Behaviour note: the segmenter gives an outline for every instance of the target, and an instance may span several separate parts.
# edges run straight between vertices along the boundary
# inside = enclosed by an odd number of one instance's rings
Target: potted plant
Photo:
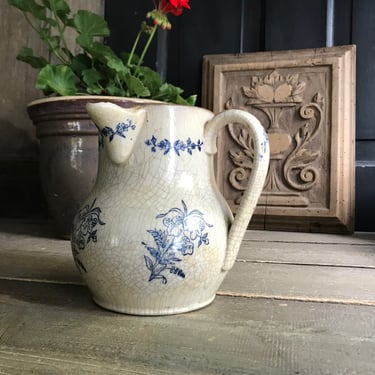
[[[143,64],[145,56],[158,28],[170,29],[171,25],[168,19],[170,13],[176,16],[181,15],[184,9],[190,9],[189,0],[166,0],[154,1],[154,8],[146,14],[146,19],[142,23],[131,50],[118,55],[107,45],[103,43],[103,39],[111,34],[107,24],[101,16],[86,10],[78,10],[74,15],[65,0],[8,0],[8,3],[22,11],[27,21],[46,46],[47,56],[36,56],[31,48],[22,48],[17,58],[39,70],[35,87],[43,92],[48,98],[36,100],[28,105],[28,112],[37,130],[37,135],[40,140],[40,167],[42,184],[51,214],[57,222],[62,237],[68,237],[73,217],[81,202],[87,195],[95,183],[98,159],[98,135],[97,130],[90,120],[85,109],[87,102],[104,101],[111,101],[126,107],[138,100],[154,100],[194,106],[195,96],[183,98],[181,88],[162,81],[158,73]],[[76,43],[79,47],[78,53],[69,47],[67,34],[72,32],[76,33]]]

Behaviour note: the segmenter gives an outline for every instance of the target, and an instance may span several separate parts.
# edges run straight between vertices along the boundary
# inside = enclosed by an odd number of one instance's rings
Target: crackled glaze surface
[[[255,118],[239,111],[231,111],[215,116],[211,112],[198,108],[161,104],[140,105],[129,109],[123,109],[109,103],[88,105],[88,111],[100,130],[101,138],[99,174],[96,185],[76,217],[72,237],[72,247],[74,259],[96,302],[103,307],[124,313],[148,315],[171,314],[193,310],[207,305],[214,299],[215,293],[233,263],[253,209],[260,194],[268,164],[268,149],[267,138],[262,127]],[[232,226],[233,217],[226,203],[218,191],[213,177],[213,156],[215,152],[217,132],[230,121],[256,124],[251,127],[258,156],[251,189],[254,193],[244,197],[245,204],[244,215],[238,215]]]

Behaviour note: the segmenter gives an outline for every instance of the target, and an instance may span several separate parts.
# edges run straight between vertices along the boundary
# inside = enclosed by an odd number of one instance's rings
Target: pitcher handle
[[[257,118],[249,113],[242,110],[232,109],[221,112],[213,117],[205,126],[205,152],[212,155],[217,152],[217,137],[220,130],[226,125],[230,123],[244,125],[247,129],[254,142],[254,156],[253,166],[247,187],[241,200],[241,202],[229,231],[226,253],[222,269],[222,271],[227,271],[231,269],[237,256],[241,243],[262,191],[268,170],[269,160],[269,149],[267,133]]]

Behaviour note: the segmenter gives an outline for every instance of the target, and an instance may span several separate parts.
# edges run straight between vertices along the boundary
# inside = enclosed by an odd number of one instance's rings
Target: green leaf
[[[15,7],[22,11],[22,12],[29,13],[34,17],[39,20],[46,20],[46,8],[40,5],[36,2],[33,0],[7,0],[10,5]]]
[[[80,35],[77,37],[77,41],[83,48],[90,46],[93,42],[93,37],[105,37],[110,35],[110,31],[106,22],[102,17],[96,14],[86,10],[79,10],[75,16],[74,15],[73,21],[75,28]]]
[[[42,0],[43,4],[49,9],[53,11],[54,11],[60,15],[66,14],[64,15],[66,15],[70,13],[70,9],[69,6],[65,0]]]
[[[197,96],[198,95],[192,95],[185,99],[179,95],[176,99],[176,102],[174,103],[178,104],[194,106],[196,102]]]
[[[60,45],[61,38],[57,36],[48,36],[48,38],[46,38],[46,42],[47,41],[49,46],[52,51],[55,51],[59,49],[59,45]]]
[[[180,88],[168,83],[164,83],[160,88],[158,94],[153,97],[155,99],[167,102],[186,105],[194,105],[196,100],[196,96],[194,95],[186,99],[184,99],[181,95],[184,91]]]
[[[112,69],[118,73],[126,73],[129,71],[120,59],[115,56],[109,56],[107,57],[106,58],[107,66]]]
[[[36,88],[42,90],[46,93],[54,92],[61,96],[72,95],[76,94],[75,78],[74,74],[71,69],[67,66],[63,65],[46,65],[39,73],[36,84]]]
[[[24,62],[29,64],[30,65],[34,68],[38,69],[42,68],[48,64],[47,60],[44,57],[40,57],[34,56],[33,50],[30,48],[23,47],[17,57],[17,59]]]
[[[162,100],[168,102],[175,102],[176,98],[181,94],[184,93],[182,89],[167,83],[165,83],[159,88],[159,92],[156,96],[157,100]]]
[[[92,62],[91,58],[87,55],[83,53],[77,55],[72,57],[71,63],[71,67],[73,71],[76,75],[81,76],[83,71],[91,68],[92,66]]]
[[[121,52],[120,55],[121,58],[124,63],[127,64],[130,54],[131,53],[125,52]],[[135,54],[134,53],[132,59],[130,63],[136,65],[138,64],[139,60],[139,56],[138,56]]]
[[[99,83],[102,78],[101,74],[96,70],[94,69],[87,69],[82,72],[82,75],[83,79],[87,86],[87,91],[89,94],[100,95],[103,91],[103,89]]]
[[[141,80],[134,76],[130,74],[128,74],[125,78],[126,83],[131,96],[141,97],[145,97],[150,96],[150,92],[148,88],[143,84]]]
[[[109,46],[104,45],[97,42],[95,42],[89,47],[85,49],[93,56],[94,60],[97,60],[103,63],[112,70],[117,73],[122,73],[123,75],[128,74],[129,70],[124,64],[121,59],[117,56]]]
[[[182,104],[184,104],[194,106],[196,104],[197,96],[198,95],[192,95],[187,98],[183,100],[186,102]]]
[[[104,90],[105,94],[107,94],[113,96],[130,96],[130,94],[119,87],[113,82],[111,82],[107,84]]]
[[[57,21],[56,23],[55,19],[48,17],[47,17],[45,21],[50,25],[53,27],[56,27],[57,25]]]
[[[73,60],[74,56],[72,52],[72,51],[69,50],[69,48],[61,47],[61,51],[64,52],[64,53],[68,58],[70,62]]]
[[[138,77],[142,82],[150,91],[152,96],[157,94],[162,84],[161,78],[159,74],[155,71],[149,68],[150,67],[141,66],[138,70]]]

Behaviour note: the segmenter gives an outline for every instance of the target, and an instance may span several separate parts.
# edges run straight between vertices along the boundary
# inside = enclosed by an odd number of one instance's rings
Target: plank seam
[[[288,265],[309,266],[316,266],[342,268],[353,268],[366,269],[375,270],[375,266],[361,265],[342,265],[327,263],[313,263],[297,262],[277,261],[255,260],[237,259],[236,262],[241,263],[245,263],[266,264],[271,264]]]
[[[9,281],[24,282],[41,283],[50,284],[65,285],[82,286],[86,286],[86,284],[82,282],[66,281],[53,280],[39,279],[34,279],[18,277],[6,277],[0,276],[0,280]]]
[[[252,243],[279,244],[298,244],[319,245],[337,245],[358,246],[366,246],[374,247],[375,245],[375,240],[373,243],[355,242],[350,242],[318,241],[294,240],[268,240],[258,239],[260,240],[254,239],[244,239],[243,242]]]
[[[354,300],[344,299],[324,298],[293,296],[269,295],[264,294],[242,293],[231,292],[219,291],[215,294],[219,296],[234,297],[239,297],[253,299],[264,299],[285,301],[302,302],[327,303],[349,305],[371,306],[375,306],[375,301],[367,300]]]

